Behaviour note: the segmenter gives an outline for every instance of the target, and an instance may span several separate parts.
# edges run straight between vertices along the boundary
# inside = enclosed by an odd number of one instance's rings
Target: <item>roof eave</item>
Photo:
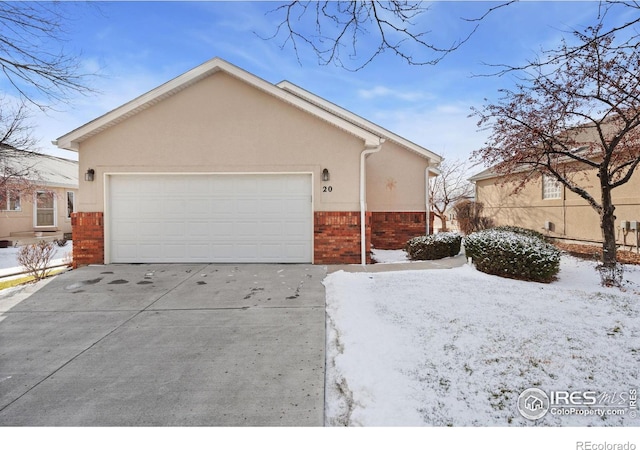
[[[367,146],[379,145],[381,137],[321,108],[258,77],[219,58],[215,58],[155,88],[140,96],[60,137],[53,142],[60,148],[78,152],[81,142],[106,129],[113,126],[192,85],[204,78],[217,72],[222,71],[241,80],[294,106],[306,111],[363,140]]]
[[[281,89],[304,99],[311,104],[315,104],[323,109],[328,110],[333,114],[343,118],[348,121],[364,129],[380,134],[385,138],[409,150],[438,164],[444,159],[441,156],[402,137],[376,124],[365,119],[358,115],[312,93],[288,81],[285,80],[275,85]]]

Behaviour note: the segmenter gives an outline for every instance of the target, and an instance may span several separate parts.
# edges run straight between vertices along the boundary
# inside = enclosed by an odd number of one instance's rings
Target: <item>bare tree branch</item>
[[[499,102],[486,104],[482,110],[474,109],[472,114],[479,118],[479,126],[492,130],[490,138],[483,148],[474,152],[474,157],[488,164],[519,188],[544,174],[555,178],[568,189],[586,200],[600,216],[600,223],[603,235],[603,263],[607,268],[615,264],[615,206],[612,201],[612,190],[628,182],[640,163],[640,45],[629,45],[634,38],[618,41],[616,32],[623,28],[606,29],[601,22],[596,26],[572,33],[579,41],[570,45],[566,40],[557,48],[547,53],[554,57],[523,66],[526,75],[515,90],[501,90],[503,96]],[[599,197],[590,194],[580,182],[588,172],[598,175]]]
[[[447,212],[451,206],[463,199],[467,199],[473,195],[473,186],[467,179],[467,166],[466,161],[455,160],[451,161],[445,159],[439,167],[440,175],[430,180],[429,189],[430,202],[433,213],[440,219],[443,227],[443,231],[447,231]]]
[[[60,2],[0,2],[0,71],[20,97],[43,110],[51,108],[55,103],[65,102],[72,93],[86,94],[93,91],[87,86],[88,75],[82,73],[79,57],[65,51],[64,31],[65,23],[69,21]]]
[[[479,27],[479,23],[475,23],[471,30],[458,39],[445,46],[435,44],[429,30],[421,29],[418,19],[430,9],[429,5],[420,1],[395,0],[389,1],[326,1],[291,1],[272,10],[270,14],[282,17],[274,33],[265,39],[273,39],[279,36],[283,36],[282,48],[291,45],[299,61],[303,45],[309,47],[316,55],[320,64],[325,65],[332,63],[349,70],[357,71],[363,68],[380,55],[389,51],[411,65],[435,65],[446,56],[459,48],[470,39]],[[513,2],[509,1],[501,5],[489,9],[482,17],[475,19],[461,19],[467,22],[478,22],[495,10]],[[312,24],[315,33],[309,32]]]

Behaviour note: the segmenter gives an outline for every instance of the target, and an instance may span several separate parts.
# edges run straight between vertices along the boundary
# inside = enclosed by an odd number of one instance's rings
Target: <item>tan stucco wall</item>
[[[428,166],[428,160],[391,142],[385,142],[382,151],[367,156],[367,210],[374,212],[425,211],[425,171]]]
[[[299,109],[222,72],[218,72],[81,143],[79,153],[81,186],[77,209],[83,212],[104,211],[104,174],[130,172],[232,172],[236,173],[259,172],[302,172],[313,173],[314,187],[314,210],[319,211],[359,211],[359,163],[364,144],[362,140]],[[389,167],[389,177],[400,179],[407,169],[398,162]],[[95,182],[85,182],[82,175],[90,168],[95,169]],[[402,184],[402,192],[408,195],[410,206],[418,202],[409,193],[408,182]],[[321,182],[321,174],[324,167],[330,171],[330,182]],[[368,200],[377,205],[386,204],[378,200],[376,191]],[[323,192],[323,187],[329,187],[332,192]],[[390,147],[390,153],[398,153],[396,149]],[[383,152],[391,145],[384,143]],[[426,160],[416,156],[424,165]],[[376,166],[372,159],[368,166]],[[418,187],[423,190],[424,180]],[[388,164],[380,158],[379,163]]]
[[[9,237],[11,233],[31,232],[35,230],[34,223],[34,217],[33,194],[26,194],[21,196],[21,211],[0,211],[0,237]],[[71,233],[71,219],[67,217],[66,191],[72,191],[77,193],[76,189],[55,188],[50,187],[41,189],[54,192],[56,196],[56,209],[57,216],[56,218],[57,226],[52,228],[48,227],[44,230],[53,230],[67,233]]]
[[[485,215],[493,219],[497,225],[516,225],[540,231],[554,237],[593,241],[602,241],[598,214],[587,202],[574,193],[564,188],[562,190],[561,199],[542,200],[542,188],[540,180],[528,184],[520,193],[513,195],[513,184],[502,185],[498,178],[476,181],[476,192],[477,200],[483,203]],[[623,220],[640,220],[640,173],[636,172],[628,183],[613,190],[613,200],[616,207],[616,227]],[[599,202],[599,190],[594,171],[579,176],[580,184]],[[547,233],[543,228],[546,221],[551,221],[554,225],[553,231]],[[630,237],[626,242],[635,244],[635,238]],[[618,241],[623,242],[621,232]]]

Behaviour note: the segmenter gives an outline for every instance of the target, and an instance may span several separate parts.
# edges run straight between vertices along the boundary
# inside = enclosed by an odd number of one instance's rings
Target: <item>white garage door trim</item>
[[[105,174],[105,262],[110,263],[195,262],[245,263],[270,262],[309,263],[313,261],[313,172],[189,173],[141,173],[119,172]],[[185,200],[192,204],[208,205],[209,213],[199,214],[200,209],[193,209],[191,221],[180,210],[187,207]],[[197,185],[209,190],[206,195],[191,195],[198,191]],[[229,210],[238,211],[237,216],[226,214]],[[155,200],[153,188],[161,191]]]

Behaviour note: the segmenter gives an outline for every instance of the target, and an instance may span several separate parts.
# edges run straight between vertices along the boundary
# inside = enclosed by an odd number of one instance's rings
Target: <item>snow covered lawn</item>
[[[456,269],[369,273],[334,272],[325,279],[328,317],[327,418],[328,425],[373,426],[399,425],[404,426],[527,426],[531,425],[564,426],[640,426],[640,421],[628,409],[625,415],[554,415],[550,413],[535,421],[524,418],[517,410],[517,399],[524,389],[536,387],[544,391],[595,391],[599,393],[625,395],[640,386],[640,267],[627,266],[625,289],[602,289],[593,263],[563,256],[558,281],[548,284],[525,282],[486,275],[467,265]]]
[[[3,276],[19,272],[24,270],[17,261],[17,257],[21,247],[10,247],[8,248],[0,248],[0,276]],[[68,241],[64,247],[55,246],[55,252],[52,258],[51,265],[60,265],[72,260],[72,255],[73,245],[72,241]]]

